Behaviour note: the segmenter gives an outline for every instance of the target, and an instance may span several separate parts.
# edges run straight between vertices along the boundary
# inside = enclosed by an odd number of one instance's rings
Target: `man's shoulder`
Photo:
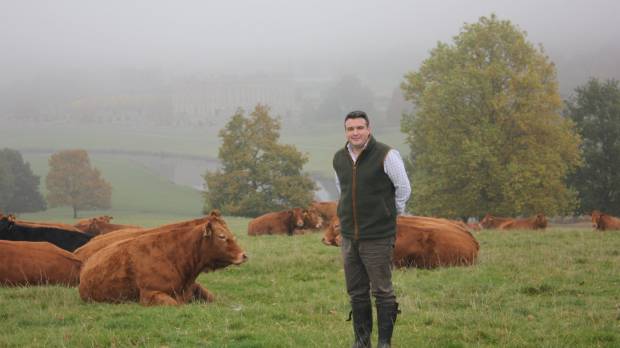
[[[393,149],[391,146],[381,142],[377,141],[375,143],[375,148],[381,153],[385,156]]]
[[[334,154],[334,158],[339,157],[337,156],[342,156],[344,154],[348,154],[348,150],[347,150],[346,146],[338,149]]]

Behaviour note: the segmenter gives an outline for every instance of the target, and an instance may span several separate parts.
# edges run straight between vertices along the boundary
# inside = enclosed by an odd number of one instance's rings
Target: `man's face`
[[[345,131],[346,137],[349,143],[355,148],[362,148],[367,141],[370,135],[370,128],[368,127],[364,118],[354,118],[352,119],[347,119],[345,123]]]

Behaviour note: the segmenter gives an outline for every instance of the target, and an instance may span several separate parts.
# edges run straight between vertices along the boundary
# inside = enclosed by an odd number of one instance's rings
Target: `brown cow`
[[[75,256],[83,262],[85,262],[95,253],[113,243],[142,235],[153,230],[146,230],[141,228],[139,229],[122,229],[103,235],[97,236],[84,245],[74,251]]]
[[[106,223],[110,223],[113,218],[112,216],[104,215],[105,216],[101,216],[95,217],[82,219],[76,222],[73,226],[83,231],[85,231],[89,229],[91,224],[93,220],[98,220]]]
[[[100,250],[113,243],[139,236],[147,234],[156,233],[166,231],[169,233],[175,233],[181,230],[199,225],[209,221],[211,215],[220,215],[219,211],[214,210],[210,215],[196,219],[173,223],[149,229],[139,228],[133,228],[123,229],[97,236],[88,243],[74,251],[74,255],[84,262],[94,254]]]
[[[442,266],[460,266],[471,265],[475,263],[478,255],[479,245],[477,241],[469,231],[461,226],[444,219],[412,216],[400,216],[397,221],[397,233],[394,251],[393,262],[396,267],[413,267],[430,269]]]
[[[0,285],[16,286],[39,285],[58,284],[70,286],[74,286],[78,284],[80,270],[82,263],[71,253],[47,242],[33,242],[11,241],[0,240]]]
[[[304,219],[303,210],[300,208],[295,208],[283,211],[268,213],[251,220],[248,224],[248,235],[252,236],[278,234],[285,234],[292,235],[295,229],[303,228],[304,224]]]
[[[94,235],[100,235],[109,233],[117,230],[126,229],[140,229],[144,227],[136,225],[120,224],[113,224],[97,218],[93,218],[85,232],[90,233]]]
[[[315,230],[323,228],[324,220],[321,214],[314,208],[311,208],[304,210],[304,228]]]
[[[503,217],[497,217],[493,216],[489,213],[488,212],[480,222],[480,225],[485,229],[496,229],[503,223],[512,220],[511,218]]]
[[[237,243],[235,238],[219,214],[212,213],[207,222],[193,227],[187,227],[173,234],[166,231],[148,234],[117,242],[99,251],[85,262],[80,277],[79,294],[84,301],[111,302],[137,301],[143,305],[178,305],[197,299],[212,301],[214,295],[194,281],[200,273],[212,271],[234,264],[239,265],[247,260],[247,256]]]
[[[620,219],[616,217],[603,213],[596,210],[591,213],[593,228],[603,231],[608,230],[620,230]]]
[[[310,208],[303,211],[303,215],[304,225],[302,228],[295,228],[293,234],[303,234],[307,232],[314,232],[320,230],[323,226],[324,221],[321,215],[314,208]]]
[[[325,229],[324,234],[322,241],[325,245],[332,246],[340,246],[342,239],[341,234],[340,223],[339,218],[335,215],[330,222],[329,226]]]
[[[74,226],[69,224],[55,222],[31,221],[23,220],[15,220],[15,224],[28,227],[49,227],[56,228],[69,231],[78,232],[86,232]]]
[[[313,208],[317,210],[322,217],[324,221],[330,221],[337,216],[337,201],[313,201],[309,208]]]
[[[522,219],[511,219],[500,224],[498,228],[503,230],[516,229],[532,230],[543,229],[547,228],[547,220],[544,214],[540,213],[533,217]]]
[[[479,244],[470,232],[459,223],[444,219],[415,216],[399,216],[397,220],[397,230],[394,249],[393,262],[396,267],[436,268],[442,266],[455,266],[470,265],[476,262],[479,249]],[[322,242],[328,245],[340,245],[339,223],[336,217],[325,233]]]

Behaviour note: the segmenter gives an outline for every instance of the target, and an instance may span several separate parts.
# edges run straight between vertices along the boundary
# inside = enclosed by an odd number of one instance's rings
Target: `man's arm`
[[[398,151],[394,149],[391,149],[386,156],[384,163],[384,170],[391,180],[395,188],[395,201],[398,215],[403,215],[405,211],[405,205],[411,194],[411,187],[405,168],[404,163]]]
[[[338,177],[338,175],[334,172],[336,186],[338,191],[339,196],[341,192],[341,190],[340,183]]]

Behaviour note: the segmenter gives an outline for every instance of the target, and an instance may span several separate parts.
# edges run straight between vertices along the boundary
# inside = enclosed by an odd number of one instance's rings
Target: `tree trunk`
[[[77,207],[75,206],[73,206],[73,218],[76,219],[77,217]]]

